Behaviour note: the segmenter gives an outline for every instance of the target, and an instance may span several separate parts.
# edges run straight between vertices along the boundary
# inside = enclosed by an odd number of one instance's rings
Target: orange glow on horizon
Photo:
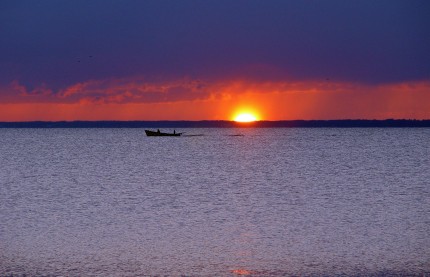
[[[188,82],[170,84],[171,91],[164,92],[162,84],[148,88],[143,84],[128,83],[118,84],[114,82],[100,85],[95,82],[89,82],[75,87],[69,91],[57,94],[35,94],[25,91],[25,87],[16,84],[9,87],[0,87],[0,121],[32,121],[115,120],[231,120],[241,122],[251,122],[257,120],[301,120],[358,119],[430,119],[430,82],[415,82],[373,86],[349,83],[297,82],[255,82],[243,80],[208,83],[204,92],[196,89]],[[183,89],[179,95],[175,89],[178,86]]]

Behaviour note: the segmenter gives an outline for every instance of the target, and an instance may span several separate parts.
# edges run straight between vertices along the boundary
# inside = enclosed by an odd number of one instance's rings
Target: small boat
[[[146,135],[149,136],[180,136],[183,134],[181,133],[176,133],[176,131],[175,131],[172,133],[170,133],[160,132],[159,128],[157,131],[145,130]]]

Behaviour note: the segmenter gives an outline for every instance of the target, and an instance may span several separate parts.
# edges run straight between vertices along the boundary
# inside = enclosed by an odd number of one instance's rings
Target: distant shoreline
[[[241,128],[245,127],[262,128],[426,128],[430,127],[430,120],[386,119],[388,120],[297,120],[275,121],[259,121],[248,123],[240,123],[232,121],[212,121],[208,120],[198,121],[42,121],[20,122],[0,122],[0,128]]]

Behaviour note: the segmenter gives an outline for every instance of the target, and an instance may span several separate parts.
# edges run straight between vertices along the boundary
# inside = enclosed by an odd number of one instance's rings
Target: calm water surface
[[[206,134],[198,137],[160,138],[145,137],[143,129],[0,129],[0,275],[61,276],[145,276],[158,275],[181,276],[234,276],[241,275],[260,276],[411,275],[424,276],[430,272],[430,129],[184,129],[189,134]],[[241,133],[245,136],[228,136]]]

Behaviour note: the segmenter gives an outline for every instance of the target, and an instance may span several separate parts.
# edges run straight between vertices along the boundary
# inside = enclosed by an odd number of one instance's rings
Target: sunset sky
[[[112,0],[75,0],[71,1],[51,0],[0,0],[0,121],[67,120],[230,120],[240,112],[248,112],[263,120],[318,119],[383,119],[387,118],[430,119],[430,1],[408,0],[313,1],[261,0],[169,0],[142,1]]]

